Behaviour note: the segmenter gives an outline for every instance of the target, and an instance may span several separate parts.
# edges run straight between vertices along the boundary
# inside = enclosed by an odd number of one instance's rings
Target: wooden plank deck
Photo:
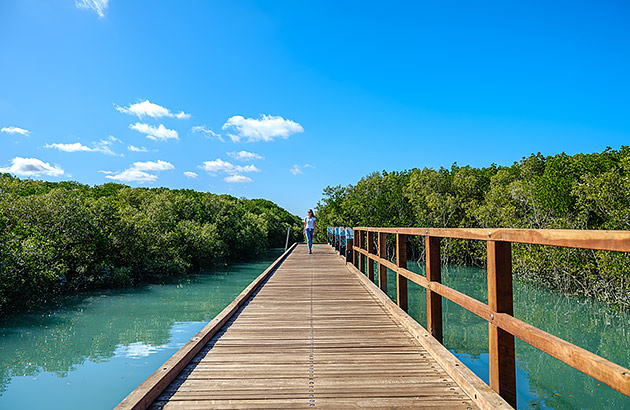
[[[310,256],[300,244],[238,312],[218,331],[152,405],[153,409],[299,408],[416,408],[467,409],[476,408],[475,404],[406,328],[392,316],[384,304],[355,273],[350,271],[328,245],[315,246]]]

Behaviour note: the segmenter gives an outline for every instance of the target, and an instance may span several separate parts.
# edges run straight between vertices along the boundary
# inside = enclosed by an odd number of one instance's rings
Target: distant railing
[[[353,235],[354,237],[353,228],[341,227],[327,227],[328,237],[328,243],[336,249],[340,254],[345,256],[347,262],[352,262]]]
[[[427,305],[427,330],[441,343],[443,334],[442,296],[489,322],[489,371],[490,387],[500,394],[511,406],[516,407],[516,374],[514,336],[630,397],[630,370],[513,317],[512,262],[511,243],[518,243],[625,252],[630,252],[630,231],[537,230],[515,229],[482,229],[390,228],[354,227],[353,232],[354,245],[346,240],[346,247],[342,249],[346,259],[374,281],[374,262],[378,263],[379,286],[385,293],[387,289],[387,267],[396,273],[397,302],[400,308],[407,312],[408,294],[406,281],[410,280],[426,289]],[[481,302],[441,283],[440,246],[442,238],[482,240],[487,242],[488,304]],[[407,269],[406,246],[407,236],[424,236],[426,248],[426,278]],[[386,234],[396,234],[396,264],[386,259]],[[339,234],[329,229],[329,240],[341,242],[341,229]]]

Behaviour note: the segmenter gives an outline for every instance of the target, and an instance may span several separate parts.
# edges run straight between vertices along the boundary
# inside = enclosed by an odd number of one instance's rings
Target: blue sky
[[[271,200],[300,216],[317,203],[325,186],[352,183],[372,171],[460,165],[487,166],[493,163],[508,165],[535,151],[545,154],[592,152],[630,144],[630,4],[624,1],[350,2],[240,1],[2,0],[0,10],[0,169],[20,176],[55,181],[69,179],[92,185],[118,181],[133,186],[184,188]]]

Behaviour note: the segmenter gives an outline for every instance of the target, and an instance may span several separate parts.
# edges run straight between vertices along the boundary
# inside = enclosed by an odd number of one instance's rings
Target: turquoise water
[[[282,250],[274,250],[256,263],[239,264],[220,270],[175,279],[165,284],[156,284],[117,291],[106,291],[68,299],[52,311],[43,308],[41,312],[0,319],[0,409],[111,409],[150,375],[215,316],[280,255]]]
[[[43,307],[41,312],[0,319],[0,409],[84,409],[89,402],[89,409],[111,409],[144,380],[229,303],[281,253],[278,249],[257,263],[241,264],[203,274],[174,279],[166,284],[156,284],[118,291],[100,292],[69,299],[53,309]],[[515,316],[542,329],[626,367],[630,367],[630,315],[590,300],[568,297],[515,282]],[[518,407],[524,409],[630,409],[630,399],[555,359],[517,340],[516,344],[518,395]],[[484,380],[488,380],[487,323],[449,301],[444,301],[444,344]],[[486,301],[486,273],[481,269],[443,267],[443,283],[482,301]],[[426,297],[423,289],[410,282],[410,314],[422,324],[426,323]],[[390,270],[388,295],[395,301],[395,280]],[[422,267],[410,265],[412,270],[423,274]]]
[[[630,312],[621,312],[601,303],[589,299],[567,296],[514,281],[514,316],[543,330],[625,367],[630,367]],[[517,405],[519,409],[630,409],[630,398],[517,339],[515,343],[517,363]],[[444,345],[488,384],[489,379],[488,338],[488,323],[450,301],[443,299],[443,317]],[[485,270],[472,267],[442,267],[442,283],[487,304],[487,278]],[[426,292],[419,286],[409,281],[409,314],[421,324],[426,327]],[[388,270],[388,296],[396,301],[395,277],[393,271]],[[424,266],[409,262],[409,269],[424,275]]]

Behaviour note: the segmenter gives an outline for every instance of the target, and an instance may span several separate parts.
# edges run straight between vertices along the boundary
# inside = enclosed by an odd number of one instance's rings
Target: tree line
[[[398,226],[417,227],[623,230],[630,230],[630,147],[623,146],[617,150],[610,148],[598,153],[570,155],[564,153],[551,156],[532,154],[509,166],[492,165],[482,168],[454,164],[450,167],[414,169],[397,172],[374,172],[362,178],[355,185],[326,187],[316,208],[318,220],[316,240],[326,241],[326,226]],[[569,293],[594,297],[617,306],[630,307],[630,256],[624,253],[514,244],[513,249],[513,265],[517,279]],[[484,265],[486,256],[485,243],[481,241],[443,239],[442,262],[446,264]],[[422,238],[412,238],[410,246],[411,256],[420,261],[424,260]]]
[[[224,264],[229,261],[255,258],[271,247],[284,247],[287,230],[291,226],[291,241],[301,240],[302,231],[301,219],[265,199],[247,199],[188,190],[173,190],[165,188],[137,188],[111,183],[92,187],[74,182],[50,182],[20,179],[7,174],[0,174],[0,313],[12,310],[21,310],[63,294],[70,294],[90,289],[128,286],[159,277],[183,274]]]

